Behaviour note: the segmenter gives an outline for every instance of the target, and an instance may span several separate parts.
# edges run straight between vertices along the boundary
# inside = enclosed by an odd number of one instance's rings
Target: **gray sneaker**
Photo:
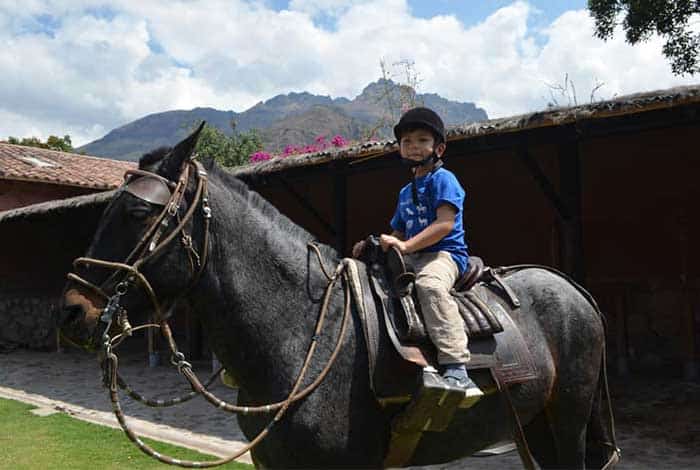
[[[444,381],[452,388],[458,388],[464,390],[465,398],[476,398],[480,397],[484,395],[480,388],[468,377],[456,377],[448,372],[447,371],[443,376]]]

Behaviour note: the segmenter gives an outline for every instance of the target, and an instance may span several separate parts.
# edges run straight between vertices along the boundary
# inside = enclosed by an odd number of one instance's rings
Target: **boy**
[[[394,246],[411,261],[416,271],[415,285],[428,334],[438,351],[438,362],[443,367],[442,377],[447,388],[462,388],[467,396],[478,397],[484,394],[468,376],[465,364],[470,358],[464,326],[456,303],[448,292],[467,267],[468,257],[462,222],[462,210],[465,193],[454,174],[443,168],[441,158],[446,148],[445,131],[442,119],[431,109],[420,107],[406,111],[394,128],[394,133],[400,147],[402,161],[411,167],[413,174],[412,181],[400,190],[398,204],[391,222],[392,234],[381,234],[380,243],[385,251]],[[359,256],[364,248],[364,242],[358,242],[353,248],[353,256]]]

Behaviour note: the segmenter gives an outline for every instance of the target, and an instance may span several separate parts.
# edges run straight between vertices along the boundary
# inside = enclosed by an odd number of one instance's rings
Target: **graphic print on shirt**
[[[457,265],[461,274],[468,268],[468,255],[462,217],[462,210],[466,193],[454,174],[445,169],[440,168],[422,178],[416,178],[404,186],[399,193],[398,203],[390,224],[393,229],[403,234],[408,240],[422,231],[437,219],[437,207],[448,203],[457,210],[452,230],[435,244],[420,251],[433,252],[445,251],[449,253]]]

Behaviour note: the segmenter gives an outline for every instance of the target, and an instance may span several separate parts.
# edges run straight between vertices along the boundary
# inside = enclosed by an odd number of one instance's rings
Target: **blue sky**
[[[148,0],[97,0],[32,0],[32,2],[0,2],[0,69],[3,73],[3,85],[0,89],[0,138],[70,134],[78,146],[100,137],[115,128],[151,113],[204,106],[241,112],[278,94],[303,91],[336,97],[355,98],[367,84],[381,77],[380,63],[388,64],[390,76],[401,82],[402,69],[391,64],[411,61],[420,80],[418,92],[439,94],[453,100],[474,103],[495,118],[543,109],[551,101],[564,105],[585,101],[597,86],[596,99],[699,82],[700,77],[674,77],[661,51],[664,42],[654,35],[643,45],[630,47],[620,31],[608,43],[595,38],[585,1],[517,0]],[[579,96],[554,91],[566,78],[574,83]]]
[[[497,10],[513,3],[512,1],[504,0],[472,1],[458,0],[412,0],[408,2],[413,13],[417,16],[424,18],[429,18],[438,14],[452,14],[456,16],[467,26],[477,24]],[[571,10],[578,10],[586,8],[587,2],[583,0],[535,0],[528,3],[541,12],[538,16],[532,19],[537,23],[542,22],[550,22],[565,12]]]
[[[408,5],[414,16],[428,19],[438,15],[454,15],[467,26],[474,25],[480,22],[497,10],[514,2],[509,0],[489,0],[485,1],[463,0],[408,0]],[[540,12],[532,19],[535,24],[542,24],[550,22],[563,13],[569,10],[577,10],[586,8],[587,2],[583,0],[535,0],[528,2]],[[265,3],[277,11],[288,10],[290,6],[290,0],[269,0]],[[334,25],[326,16],[325,26]]]

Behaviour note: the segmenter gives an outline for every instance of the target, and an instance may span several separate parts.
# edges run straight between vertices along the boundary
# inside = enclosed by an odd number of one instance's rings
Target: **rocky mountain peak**
[[[315,95],[306,91],[281,94],[260,102],[243,112],[221,111],[211,108],[196,108],[192,110],[168,111],[149,115],[113,130],[105,136],[80,148],[87,154],[127,160],[137,160],[143,153],[161,145],[172,145],[184,137],[194,122],[203,120],[227,133],[231,132],[230,120],[235,119],[237,131],[244,132],[254,128],[260,131],[267,151],[276,152],[290,143],[301,145],[312,142],[293,141],[320,135],[342,134],[348,140],[362,140],[367,138],[369,130],[377,128],[379,123],[385,123],[389,112],[397,113],[396,109],[408,95],[417,104],[431,107],[439,112],[448,126],[487,119],[486,112],[473,104],[449,100],[435,93],[418,94],[411,88],[388,79],[382,78],[369,84],[353,99]],[[390,127],[384,125],[374,137],[392,138]]]

